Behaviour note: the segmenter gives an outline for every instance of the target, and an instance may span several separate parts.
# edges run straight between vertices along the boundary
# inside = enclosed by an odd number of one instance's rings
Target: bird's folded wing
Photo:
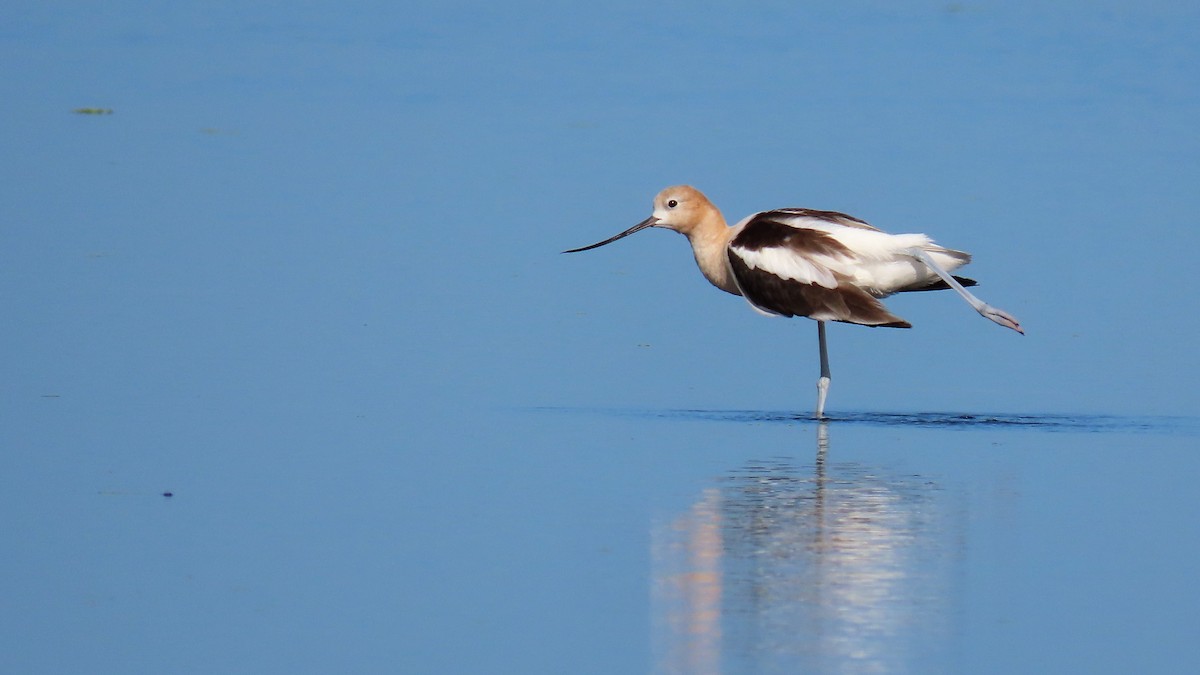
[[[835,277],[832,287],[822,284],[795,278],[786,278],[759,267],[750,267],[737,250],[731,247],[728,257],[734,278],[743,296],[755,309],[768,314],[787,316],[806,316],[817,320],[846,322],[863,325],[909,328],[911,324],[894,315],[878,300],[850,283],[838,283]]]

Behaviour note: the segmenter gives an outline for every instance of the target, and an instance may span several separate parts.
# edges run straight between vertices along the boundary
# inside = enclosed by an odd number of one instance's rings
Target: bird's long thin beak
[[[625,231],[605,240],[585,247],[563,251],[563,253],[569,253],[585,251],[603,246],[635,233],[641,230],[654,226],[659,220],[652,216]]]

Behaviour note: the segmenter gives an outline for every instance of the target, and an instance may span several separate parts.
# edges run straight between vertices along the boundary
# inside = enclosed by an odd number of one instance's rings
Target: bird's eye
[[[667,204],[668,208],[674,208],[679,205],[678,204],[677,200],[671,199],[673,200],[669,200]]]

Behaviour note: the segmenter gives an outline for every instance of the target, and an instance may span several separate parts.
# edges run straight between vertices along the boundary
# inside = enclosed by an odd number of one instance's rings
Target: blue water
[[[1187,672],[1200,658],[1194,561],[1200,555],[1196,317],[1200,75],[1200,11],[1187,3],[1010,3],[602,5],[507,3],[76,3],[10,2],[0,25],[6,123],[0,126],[0,378],[0,673]],[[686,181],[705,191],[732,221],[759,209],[798,206],[845,211],[890,231],[921,231],[972,254],[979,296],[1020,318],[1026,337],[984,322],[951,293],[888,299],[913,330],[829,327],[833,377],[826,424],[810,419],[818,360],[813,322],[762,318],[702,280],[681,237],[654,230],[578,256],[557,252],[603,239],[645,218],[659,188]]]

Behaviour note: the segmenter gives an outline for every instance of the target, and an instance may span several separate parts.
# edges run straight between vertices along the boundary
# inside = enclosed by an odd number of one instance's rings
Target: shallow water
[[[1169,671],[1200,656],[1192,635],[1199,598],[1191,562],[1200,554],[1199,499],[1191,484],[1200,467],[1190,418],[1164,426],[1139,418],[1055,427],[956,423],[953,427],[874,422],[790,420],[774,415],[566,410],[540,408],[470,410],[425,410],[421,426],[369,414],[307,418],[283,411],[261,414],[244,427],[235,416],[195,437],[165,436],[155,443],[133,430],[66,432],[12,458],[3,499],[12,546],[5,561],[9,607],[7,662],[22,671],[65,672],[89,665],[107,671],[391,670],[454,672],[501,670],[609,672],[1013,672],[1034,661],[1049,671]],[[73,414],[43,411],[45,423],[66,428]]]
[[[8,2],[0,39],[7,124],[0,126],[0,370],[0,606],[0,673],[1185,672],[1200,661],[1200,549],[1198,317],[1192,307],[1200,151],[1200,13],[1190,4],[847,4],[561,5],[461,3],[127,3],[97,5]],[[809,420],[817,358],[811,321],[766,320],[703,282],[682,238],[656,230],[577,257],[557,254],[640,222],[658,188],[685,181],[704,189],[732,221],[758,209],[797,206],[847,211],[889,231],[921,231],[971,252],[981,297],[1021,317],[1025,338],[988,324],[948,293],[888,299],[912,331],[829,326],[834,383],[826,423]]]

